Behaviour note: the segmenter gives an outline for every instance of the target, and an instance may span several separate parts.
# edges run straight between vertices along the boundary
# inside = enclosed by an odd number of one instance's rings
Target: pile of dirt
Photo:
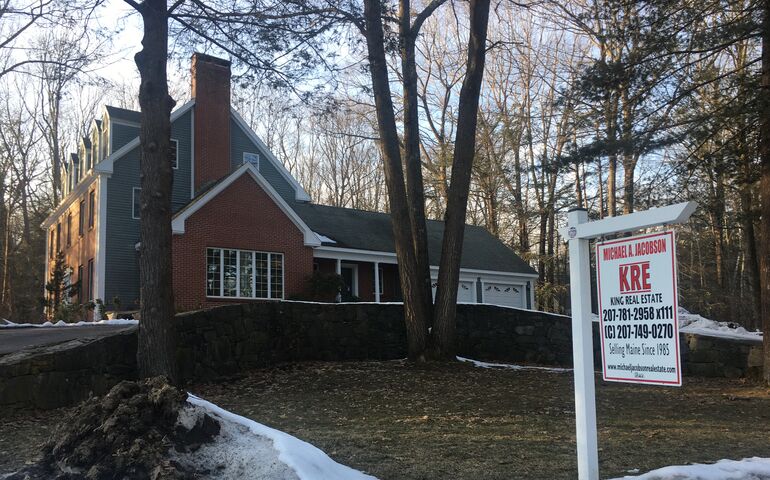
[[[119,479],[143,479],[164,480],[201,477],[207,473],[192,471],[169,459],[169,452],[172,448],[179,452],[190,452],[211,441],[220,431],[220,424],[208,415],[201,416],[191,429],[184,428],[178,421],[180,411],[185,405],[188,394],[170,385],[164,378],[159,377],[138,382],[121,381],[103,398],[93,398],[83,403],[60,423],[50,441],[43,447],[42,456],[39,462],[9,476],[6,480],[39,479],[78,480]]]

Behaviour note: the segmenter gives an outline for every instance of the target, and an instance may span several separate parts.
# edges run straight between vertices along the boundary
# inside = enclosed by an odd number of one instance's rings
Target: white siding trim
[[[190,199],[194,199],[195,195],[195,129],[195,109],[191,109],[190,136],[190,149],[191,153],[190,158]]]
[[[94,298],[101,298],[105,304],[108,300],[104,298],[105,293],[106,277],[106,259],[107,211],[107,191],[108,177],[103,175],[99,176],[98,187],[98,193],[99,197],[96,221],[96,234],[95,273],[96,277]]]
[[[340,259],[344,261],[348,261],[377,262],[385,264],[397,264],[397,258],[396,254],[392,252],[374,251],[328,246],[320,246],[313,249],[314,258],[335,259]],[[516,283],[525,282],[530,278],[536,278],[538,274],[510,272],[485,270],[460,268],[461,278],[468,281],[473,280],[477,277],[481,277],[485,278],[489,281],[499,281],[503,283]],[[437,276],[438,266],[432,265],[430,268],[432,277]]]

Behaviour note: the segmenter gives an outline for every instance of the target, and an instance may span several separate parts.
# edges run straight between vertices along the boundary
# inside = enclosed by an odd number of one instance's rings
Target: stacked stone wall
[[[316,361],[392,360],[407,356],[402,304],[365,303],[327,304],[303,302],[265,302],[224,306],[176,315],[174,322],[178,348],[176,354],[183,380],[189,382],[220,380],[253,369],[287,362]],[[77,403],[92,394],[101,394],[121,380],[135,378],[137,336],[135,330],[95,340],[77,340],[49,347],[15,353],[0,358],[0,409],[7,407],[53,408]],[[458,354],[464,357],[495,362],[525,363],[569,367],[572,362],[570,317],[540,312],[483,305],[459,305],[457,318]],[[716,377],[754,377],[762,371],[762,340],[737,340],[682,333],[681,340],[684,375]],[[597,370],[601,366],[597,323],[594,327],[595,363]]]

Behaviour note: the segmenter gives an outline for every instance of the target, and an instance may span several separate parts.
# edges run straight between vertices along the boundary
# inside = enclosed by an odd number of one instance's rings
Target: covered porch
[[[395,253],[379,252],[325,246],[314,249],[313,271],[328,274],[336,273],[342,277],[345,287],[337,298],[338,302],[399,302],[403,301],[400,285],[398,268]],[[460,271],[457,299],[457,303],[485,303],[529,309],[534,305],[534,284],[537,274],[522,274],[494,271],[466,269]],[[431,266],[432,292],[435,297],[437,285],[438,267]]]
[[[327,274],[335,273],[341,276],[345,284],[345,291],[341,292],[339,301],[346,302],[352,301],[373,302],[399,302],[403,300],[401,293],[398,270],[395,260],[382,262],[378,260],[368,261],[352,258],[327,258],[315,257],[313,264],[314,271]]]

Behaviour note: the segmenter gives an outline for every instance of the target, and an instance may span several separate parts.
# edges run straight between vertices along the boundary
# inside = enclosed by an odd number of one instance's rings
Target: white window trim
[[[179,166],[179,141],[176,139],[171,138],[170,141],[171,142],[176,144],[175,153],[175,160],[172,164],[172,169],[174,170],[178,170]]]
[[[219,287],[220,295],[208,295],[207,274],[205,278],[204,289],[206,298],[217,299],[265,300],[284,300],[285,296],[285,254],[282,252],[275,252],[257,251],[220,247],[206,247],[206,271],[208,274],[208,249],[220,250],[219,258],[220,282]],[[252,292],[254,296],[250,297],[246,297],[238,295],[234,296],[226,296],[222,295],[224,291],[224,250],[236,251],[236,292],[240,295],[240,256],[241,252],[250,252],[252,255]],[[268,279],[267,290],[267,297],[256,297],[256,253],[262,253],[267,255],[267,275]],[[281,277],[282,294],[280,298],[272,298],[272,273],[271,268],[273,255],[281,255],[281,265],[282,279]]]
[[[131,212],[132,219],[140,219],[140,215],[135,215],[134,207],[136,204],[137,199],[136,198],[137,192],[142,192],[141,191],[141,187],[133,187],[132,192],[132,202],[131,206],[132,214]],[[141,205],[139,205],[140,207],[141,209]]]
[[[244,151],[242,155],[242,163],[249,163],[253,165],[259,170],[261,159],[261,157],[259,153]],[[248,160],[246,158],[247,155],[252,155],[256,156],[256,163]]]

